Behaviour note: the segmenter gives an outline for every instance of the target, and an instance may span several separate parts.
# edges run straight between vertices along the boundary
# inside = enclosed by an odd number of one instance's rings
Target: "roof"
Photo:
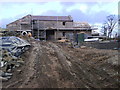
[[[86,22],[74,22],[74,27],[92,27]]]
[[[6,25],[8,25],[20,22],[20,21],[21,20],[25,18],[25,17],[29,17],[30,16],[31,18],[31,15],[29,14],[25,16],[12,22],[8,24]],[[25,23],[23,22],[21,22],[21,23]]]
[[[8,24],[6,25],[8,25],[19,22],[20,20],[26,17],[30,17],[28,16],[32,17],[32,20],[36,20],[47,21],[73,21],[72,17],[70,15],[68,16],[36,16],[28,14],[28,15],[25,16],[15,21]]]
[[[46,21],[73,21],[72,17],[70,16],[32,16],[32,19],[35,20],[40,20],[43,21],[41,20]]]

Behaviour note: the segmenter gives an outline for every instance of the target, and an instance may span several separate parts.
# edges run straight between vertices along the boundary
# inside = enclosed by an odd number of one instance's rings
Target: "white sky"
[[[55,1],[68,2],[107,2],[120,1],[118,0],[73,0],[75,1],[71,0],[1,0],[0,2],[46,2]]]

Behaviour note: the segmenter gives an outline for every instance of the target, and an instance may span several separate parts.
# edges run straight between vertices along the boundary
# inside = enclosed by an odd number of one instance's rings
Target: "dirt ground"
[[[119,84],[119,80],[120,76],[118,74],[118,67],[119,69],[118,60],[118,54],[119,54],[117,50],[103,50],[85,47],[86,48],[72,48],[65,44],[56,43],[50,42],[45,42],[33,41],[30,50],[23,54],[23,56],[22,56],[25,61],[24,65],[20,66],[22,67],[17,68],[13,71],[14,75],[13,76],[9,81],[5,82],[2,83],[4,89],[5,88],[111,88],[120,87]]]

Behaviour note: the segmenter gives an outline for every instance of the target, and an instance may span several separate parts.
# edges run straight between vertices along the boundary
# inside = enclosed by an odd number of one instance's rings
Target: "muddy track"
[[[117,70],[115,70],[113,69],[111,64],[105,63],[105,59],[106,60],[110,58],[109,54],[107,57],[106,54],[107,53],[97,52],[97,53],[91,50],[90,52],[86,50],[87,51],[80,49],[82,50],[71,49],[65,46],[65,47],[55,43],[49,42],[32,42],[32,46],[33,45],[30,51],[28,53],[27,51],[27,56],[25,59],[26,64],[21,67],[22,73],[18,74],[17,74],[10,80],[13,81],[18,81],[14,84],[13,82],[10,86],[9,81],[8,82],[3,84],[6,88],[6,85],[9,89],[9,87],[26,88],[65,88],[63,87],[70,88],[87,88],[92,87],[92,88],[119,87],[118,84],[118,77],[114,79],[112,78],[117,76]],[[19,74],[19,78],[14,78],[16,76],[18,76]],[[102,60],[103,64],[99,64]],[[87,59],[91,59],[89,61],[85,60]],[[98,60],[96,59],[100,60],[94,62],[94,60]],[[94,56],[91,55],[95,54],[94,55]],[[106,70],[103,69],[106,68]],[[108,74],[111,73],[113,74]],[[103,60],[104,58],[104,62]]]

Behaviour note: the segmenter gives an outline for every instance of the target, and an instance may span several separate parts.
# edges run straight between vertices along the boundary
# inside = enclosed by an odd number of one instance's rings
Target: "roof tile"
[[[58,21],[56,20],[61,21],[74,21],[68,16],[32,16],[32,19],[35,20],[43,20],[47,21],[45,20],[52,21]]]

